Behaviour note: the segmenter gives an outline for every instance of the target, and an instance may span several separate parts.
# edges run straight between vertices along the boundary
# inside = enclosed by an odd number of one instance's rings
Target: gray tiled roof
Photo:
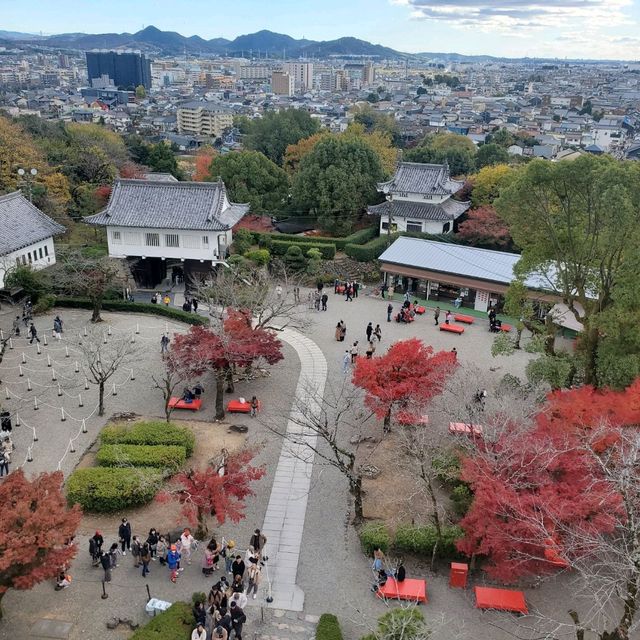
[[[17,191],[0,197],[0,257],[35,243],[65,232],[65,228],[50,218],[27,200],[20,191]]]
[[[249,210],[249,204],[235,204],[228,201],[224,184],[220,182],[177,182],[121,179],[116,181],[107,207],[100,213],[84,218],[88,224],[100,226],[121,226],[125,227],[215,231],[224,231],[234,226]]]
[[[470,207],[470,202],[460,202],[452,199],[448,199],[440,204],[395,200],[368,207],[367,212],[372,215],[380,215],[384,217],[388,217],[390,209],[392,218],[399,217],[415,219],[441,221],[455,220]]]
[[[232,111],[228,106],[216,103],[204,101],[197,101],[190,101],[179,105],[178,108],[188,109],[193,110],[201,109],[207,111],[217,113],[231,113]]]
[[[395,175],[390,181],[378,184],[378,190],[387,192],[400,192],[437,195],[449,195],[454,193],[462,187],[463,181],[450,180],[448,165],[420,163],[403,162],[398,165]]]
[[[406,237],[400,237],[378,258],[381,262],[417,268],[440,273],[450,274],[507,285],[515,279],[513,268],[521,256],[516,254],[429,240]],[[553,290],[551,283],[543,275],[532,274],[525,280],[525,284],[532,289]]]

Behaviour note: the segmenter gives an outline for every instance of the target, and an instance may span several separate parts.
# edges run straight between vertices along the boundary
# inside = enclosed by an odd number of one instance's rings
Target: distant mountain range
[[[405,53],[377,44],[351,37],[347,37],[326,41],[300,39],[266,30],[239,36],[232,40],[217,38],[206,40],[198,36],[186,37],[174,31],[162,31],[152,25],[135,33],[112,33],[98,34],[70,33],[46,36],[12,31],[0,31],[0,44],[9,47],[31,46],[65,50],[118,49],[134,49],[157,55],[221,55],[255,57],[264,56],[293,59],[298,58],[327,58],[333,56],[362,56],[378,60],[393,59],[415,59],[463,62],[512,62],[520,59],[497,57],[486,55],[467,55],[455,53],[423,52],[415,54]]]

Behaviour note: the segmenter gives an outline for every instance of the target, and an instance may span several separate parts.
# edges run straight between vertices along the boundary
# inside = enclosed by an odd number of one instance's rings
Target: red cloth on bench
[[[449,422],[449,432],[453,434],[458,434],[479,436],[483,436],[483,427],[480,425],[472,425],[463,423]]]
[[[444,323],[439,325],[440,331],[446,331],[458,334],[460,334],[464,333],[464,327],[458,325],[452,324],[448,324]]]
[[[421,315],[425,313],[426,312],[426,308],[423,306],[416,306],[415,309],[415,313],[419,315]]]
[[[454,320],[458,322],[461,322],[467,324],[472,324],[475,322],[475,318],[471,316],[462,314],[454,314]]]
[[[244,403],[237,400],[230,400],[227,406],[227,412],[234,413],[250,413],[251,409],[251,403],[246,401]],[[261,403],[258,399],[258,412],[261,408]]]
[[[524,614],[528,614],[528,610],[523,592],[512,590],[477,586],[474,588],[476,599],[476,608],[485,609],[491,609],[516,612]]]
[[[192,402],[190,403],[185,402],[182,398],[175,397],[171,397],[169,401],[169,407],[177,409],[180,409],[196,411],[200,410],[202,405],[202,400],[198,398],[194,398]]]
[[[389,577],[384,585],[380,586],[377,592],[378,597],[392,599],[407,600],[417,602],[427,602],[426,580],[406,578],[403,582],[396,582],[395,578]]]
[[[501,331],[506,332],[510,332],[512,328],[512,326],[507,324],[502,323],[500,329]]]

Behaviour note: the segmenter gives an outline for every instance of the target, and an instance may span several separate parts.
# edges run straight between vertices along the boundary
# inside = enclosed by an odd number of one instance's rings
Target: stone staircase
[[[315,632],[319,616],[278,609],[265,609],[262,609],[262,619],[254,633],[254,640],[315,640]]]

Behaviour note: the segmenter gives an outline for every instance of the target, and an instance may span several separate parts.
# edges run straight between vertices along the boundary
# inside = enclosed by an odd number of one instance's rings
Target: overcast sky
[[[196,34],[205,38],[222,37],[231,38],[264,29],[317,40],[329,40],[344,36],[353,36],[408,52],[433,51],[514,56],[543,56],[640,59],[640,0],[539,0],[535,3],[518,0],[160,0],[33,0],[25,2],[0,1],[0,29],[46,34],[72,32],[102,33],[109,32],[134,32],[152,24],[160,29],[177,31],[187,36]]]

